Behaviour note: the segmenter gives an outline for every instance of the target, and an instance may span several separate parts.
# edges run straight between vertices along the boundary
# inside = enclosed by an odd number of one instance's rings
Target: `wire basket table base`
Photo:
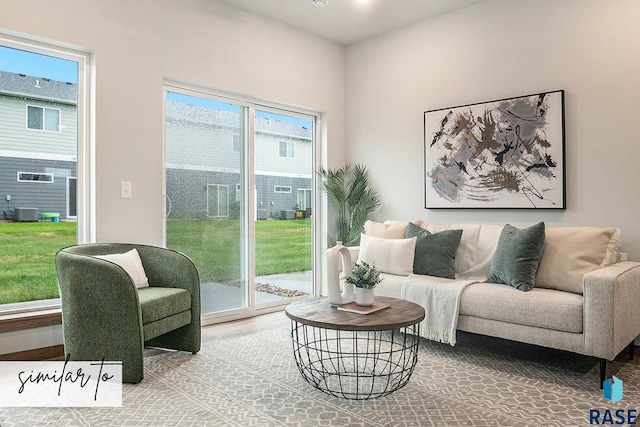
[[[417,362],[419,340],[419,323],[390,330],[357,331],[328,329],[304,324],[291,319],[291,334],[294,355],[298,369],[305,380],[318,389],[332,396],[356,400],[361,400],[381,397],[389,394],[405,386],[408,382]]]

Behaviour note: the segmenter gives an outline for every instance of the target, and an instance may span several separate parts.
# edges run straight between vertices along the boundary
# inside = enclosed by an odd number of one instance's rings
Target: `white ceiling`
[[[356,0],[330,0],[326,6],[318,7],[310,0],[216,0],[242,10],[267,17],[320,36],[343,45],[348,45],[399,28],[470,6],[488,0],[370,0],[363,2]]]

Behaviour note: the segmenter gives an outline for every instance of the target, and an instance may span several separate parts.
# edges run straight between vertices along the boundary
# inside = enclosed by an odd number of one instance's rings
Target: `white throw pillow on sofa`
[[[545,245],[538,269],[535,286],[545,288],[561,290],[581,294],[583,293],[583,275],[589,272],[616,262],[620,248],[620,229],[613,227],[604,228],[594,227],[549,227],[546,231]]]
[[[409,222],[407,221],[388,220],[383,223],[380,223],[369,220],[367,220],[364,225],[365,234],[373,237],[389,239],[404,239]],[[412,223],[420,227],[422,223],[421,219],[412,221]]]
[[[408,239],[389,239],[379,238],[362,234],[360,244],[360,250],[357,262],[365,261],[369,264],[374,264],[381,272],[403,276],[407,276],[413,273],[413,265],[416,242],[417,238],[413,237]]]
[[[149,286],[148,279],[144,270],[138,251],[135,248],[125,253],[119,254],[97,255],[93,257],[110,261],[120,266],[127,272],[134,282],[137,288],[147,287]]]

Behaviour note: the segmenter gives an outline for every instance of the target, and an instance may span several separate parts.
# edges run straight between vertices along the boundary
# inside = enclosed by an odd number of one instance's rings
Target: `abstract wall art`
[[[425,142],[425,208],[522,208],[565,209],[564,148],[564,91],[560,90],[462,106],[428,111],[424,112]]]

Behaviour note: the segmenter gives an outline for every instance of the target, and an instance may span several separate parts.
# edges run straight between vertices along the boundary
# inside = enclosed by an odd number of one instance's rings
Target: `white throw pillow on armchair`
[[[147,287],[150,286],[138,252],[135,248],[125,253],[117,254],[97,255],[93,257],[109,261],[119,265],[121,267],[127,272],[134,282],[137,288]]]

